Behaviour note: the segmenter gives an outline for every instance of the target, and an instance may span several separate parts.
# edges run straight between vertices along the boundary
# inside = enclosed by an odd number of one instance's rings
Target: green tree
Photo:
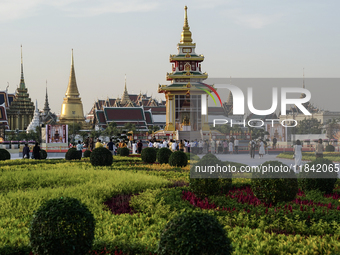
[[[109,124],[103,132],[103,135],[110,136],[108,137],[116,136],[121,133],[121,131],[118,127],[117,129],[117,123],[113,122],[110,122]]]
[[[151,126],[149,127],[149,131],[148,132],[150,133],[155,132],[161,129],[160,128],[160,127],[156,125]]]
[[[293,134],[321,134],[322,126],[321,122],[319,121],[315,118],[307,119],[305,118],[304,120],[298,121],[297,126],[293,128]]]
[[[340,125],[339,123],[340,119],[336,119],[334,118],[332,119],[327,121],[326,126],[325,124],[326,130],[326,136],[330,139],[334,139],[336,134],[340,131]]]

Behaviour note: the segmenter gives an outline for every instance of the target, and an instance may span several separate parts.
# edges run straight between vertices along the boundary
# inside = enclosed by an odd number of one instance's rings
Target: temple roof
[[[145,118],[144,109],[140,107],[104,107],[104,111],[105,117],[107,121],[113,121],[111,120],[118,121],[133,121],[131,120],[140,121],[145,121]]]
[[[8,121],[7,116],[6,107],[4,103],[0,105],[0,124],[1,124],[4,125],[2,124],[8,125]]]
[[[65,96],[68,97],[79,97],[80,94],[79,93],[77,86],[74,67],[73,48],[72,50],[71,61],[71,69],[70,74],[69,81],[67,89]]]

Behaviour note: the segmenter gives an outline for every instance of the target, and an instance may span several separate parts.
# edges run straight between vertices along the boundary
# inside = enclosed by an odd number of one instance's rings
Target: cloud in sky
[[[66,15],[74,17],[84,17],[95,16],[107,13],[116,13],[139,12],[145,12],[150,11],[158,7],[160,2],[155,0],[132,0],[128,1],[118,0],[98,0],[94,1],[88,0],[60,0],[56,1],[52,0],[5,0],[0,2],[0,22],[4,22],[35,16],[49,8],[53,8],[65,13]]]

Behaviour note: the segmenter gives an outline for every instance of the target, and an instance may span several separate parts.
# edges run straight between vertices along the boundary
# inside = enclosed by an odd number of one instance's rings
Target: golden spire
[[[20,89],[25,89],[24,73],[23,72],[23,61],[22,48],[22,44],[21,46],[21,74],[20,85]]]
[[[184,23],[183,30],[181,34],[181,38],[180,43],[192,43],[191,33],[189,29],[190,29],[189,24],[188,26],[187,10],[187,6],[184,7],[185,12],[184,19]]]
[[[79,97],[79,92],[77,86],[75,74],[74,67],[73,49],[72,48],[71,63],[71,69],[70,74],[69,81],[67,89],[65,96],[68,97]]]

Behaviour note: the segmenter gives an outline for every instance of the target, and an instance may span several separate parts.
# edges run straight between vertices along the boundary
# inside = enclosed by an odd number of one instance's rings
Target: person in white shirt
[[[153,147],[153,144],[150,139],[148,146],[149,147]]]
[[[236,137],[234,141],[235,153],[238,154],[238,151],[239,141]]]
[[[230,140],[229,145],[229,153],[232,154],[233,154],[233,144]]]
[[[177,145],[175,140],[174,140],[171,145],[171,149],[173,152],[177,150]]]
[[[153,145],[154,147],[154,148],[158,149],[159,148],[159,144],[156,140]]]
[[[201,139],[199,142],[199,154],[202,154],[203,152],[203,142]]]

